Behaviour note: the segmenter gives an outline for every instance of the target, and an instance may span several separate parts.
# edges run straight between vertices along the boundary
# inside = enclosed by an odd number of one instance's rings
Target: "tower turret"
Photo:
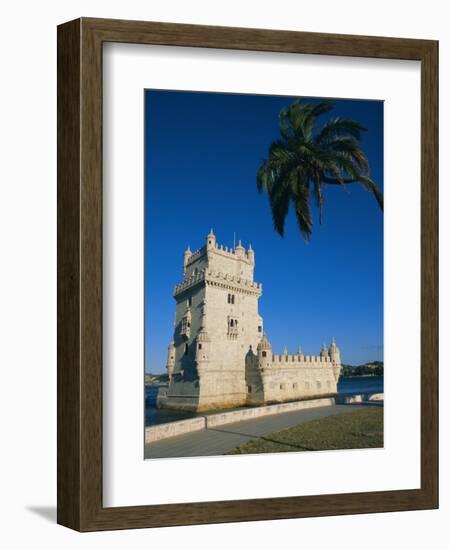
[[[341,370],[341,366],[340,351],[335,342],[334,338],[332,338],[332,340],[330,348],[330,357],[332,362],[332,366],[335,380],[338,382],[340,375]]]
[[[249,244],[249,247],[247,253],[249,262],[253,264],[255,263],[255,258],[254,251],[251,246],[251,244]]]
[[[211,229],[208,235],[207,234],[206,246],[208,250],[214,249],[216,245],[216,238],[213,232],[213,231],[212,227]]]
[[[262,338],[257,347],[258,362],[261,369],[264,369],[270,366],[272,362],[272,348],[271,344],[267,338],[265,332]]]
[[[330,357],[332,361],[336,363],[340,363],[340,351],[336,344],[335,340],[336,339],[332,338],[330,349]]]
[[[184,260],[183,264],[184,270],[184,274],[186,273],[187,265],[188,262],[192,255],[192,253],[190,249],[190,246],[188,246],[184,253]]]
[[[168,349],[167,358],[167,362],[166,366],[169,379],[170,382],[171,380],[173,375],[175,363],[175,347],[173,339],[169,344]]]
[[[321,357],[324,358],[329,358],[329,352],[327,347],[325,343],[323,343],[322,348],[320,354]]]
[[[242,258],[244,257],[245,253],[245,249],[242,245],[241,239],[240,241],[239,239],[238,244],[235,249],[235,253],[237,257]]]

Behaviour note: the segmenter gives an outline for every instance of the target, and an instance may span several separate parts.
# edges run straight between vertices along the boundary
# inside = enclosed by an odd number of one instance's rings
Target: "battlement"
[[[236,290],[255,292],[261,295],[261,286],[253,282],[253,276],[255,264],[255,256],[251,246],[246,250],[242,245],[240,240],[236,247],[231,248],[218,244],[212,230],[206,237],[206,245],[193,252],[188,247],[184,253],[184,280],[174,288],[175,296],[189,288],[203,281],[216,284]]]
[[[226,257],[232,260],[245,261],[252,264],[254,260],[254,251],[250,248],[246,249],[241,245],[234,248],[215,243],[209,247],[204,246],[193,252],[191,252],[186,262],[186,267],[189,267],[199,259],[208,255],[206,254],[210,251],[223,257]]]
[[[191,254],[188,260],[187,261],[186,265],[190,265],[195,262],[195,261],[206,253],[206,247],[201,247],[201,248],[191,253]]]
[[[313,355],[295,354],[291,355],[285,354],[272,354],[272,362],[278,364],[282,364],[286,367],[290,366],[294,367],[298,366],[298,364],[306,366],[313,365],[319,363],[331,363],[330,357],[317,355]]]
[[[262,291],[262,284],[255,282],[255,281],[238,276],[203,268],[185,279],[179,284],[174,287],[174,296],[176,296],[196,285],[202,283],[209,284],[238,291],[254,294],[261,295]]]

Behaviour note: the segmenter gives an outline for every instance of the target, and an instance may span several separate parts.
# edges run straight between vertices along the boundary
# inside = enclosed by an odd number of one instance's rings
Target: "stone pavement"
[[[186,457],[221,455],[252,439],[295,426],[309,421],[344,412],[361,408],[366,405],[334,405],[329,406],[295,411],[248,420],[241,421],[182,435],[151,443],[145,446],[145,458],[163,458]]]

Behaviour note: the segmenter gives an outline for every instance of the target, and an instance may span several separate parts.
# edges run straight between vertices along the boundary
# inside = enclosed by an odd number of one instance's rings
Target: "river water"
[[[350,395],[368,393],[383,393],[384,389],[384,381],[383,376],[354,376],[352,377],[341,377],[338,383],[337,388],[339,394]]]
[[[145,426],[163,424],[168,422],[201,416],[195,413],[183,412],[156,408],[156,399],[159,388],[155,386],[145,386]],[[350,395],[368,393],[383,393],[383,376],[371,376],[363,377],[359,376],[357,377],[344,377],[340,378],[337,388],[339,394]]]

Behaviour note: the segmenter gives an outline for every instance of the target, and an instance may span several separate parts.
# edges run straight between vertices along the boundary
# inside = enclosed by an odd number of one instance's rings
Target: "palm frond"
[[[370,178],[366,176],[360,176],[359,180],[365,188],[369,191],[373,193],[381,209],[382,211],[383,209],[383,196],[380,190],[373,180]]]
[[[362,132],[366,131],[365,127],[356,121],[352,120],[335,117],[326,122],[318,132],[315,137],[316,143],[324,144],[338,135],[350,135],[360,142],[362,137]]]
[[[307,140],[309,140],[311,136],[317,119],[320,115],[324,114],[332,109],[334,105],[334,102],[330,100],[323,100],[316,104],[311,104],[310,109],[304,111],[303,117],[302,124],[304,128],[304,134]]]
[[[301,192],[297,193],[293,199],[295,215],[298,227],[301,234],[304,240],[308,243],[312,230],[312,220],[309,203],[309,191],[307,187],[301,186],[300,190]]]
[[[285,223],[288,213],[291,194],[288,184],[288,180],[279,179],[272,187],[269,194],[269,200],[271,209],[273,224],[275,229],[282,238],[284,235]]]

